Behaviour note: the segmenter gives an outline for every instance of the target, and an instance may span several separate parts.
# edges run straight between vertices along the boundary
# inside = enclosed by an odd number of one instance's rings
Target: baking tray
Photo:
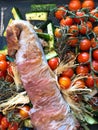
[[[5,13],[4,16],[4,27],[5,29],[7,25],[10,18],[12,18],[12,16],[11,11],[12,7],[16,6],[15,7],[19,8],[20,11],[24,19],[25,19],[25,15],[24,14],[30,10],[30,5],[33,4],[46,4],[53,3],[51,4],[56,3],[58,5],[63,5],[68,4],[70,0],[0,0],[0,9],[2,7],[6,7]],[[89,130],[98,130],[98,125],[92,125],[88,127],[91,129]],[[95,5],[98,6],[98,0],[93,0],[95,1]],[[5,45],[1,45],[0,43],[0,49]],[[1,20],[1,15],[0,17],[0,22]],[[55,20],[54,22],[56,22]]]

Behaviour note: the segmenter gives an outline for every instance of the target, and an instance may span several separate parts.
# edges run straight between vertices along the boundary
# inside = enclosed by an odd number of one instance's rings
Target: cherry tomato
[[[6,60],[6,55],[0,53],[0,62],[2,60]]]
[[[14,122],[11,122],[11,123],[8,128],[8,130],[18,130],[18,123]]]
[[[0,130],[7,130],[7,129],[2,127],[2,125],[0,125]]]
[[[5,78],[5,82],[6,81],[11,83],[15,81],[14,80],[9,74],[6,74]]]
[[[85,22],[87,23],[83,23],[83,21],[79,28],[79,32],[84,35],[92,30],[93,27],[91,22],[89,21]]]
[[[89,61],[89,57],[90,57],[88,52],[82,52],[78,55],[77,60],[79,63],[85,63]]]
[[[82,39],[80,42],[80,49],[83,51],[88,51],[90,49],[91,45],[91,41],[90,40],[85,38],[86,39]]]
[[[30,111],[30,107],[27,105],[23,106],[19,111],[19,115],[20,113],[21,118],[25,118],[29,117],[29,113],[28,112]]]
[[[81,79],[80,79],[76,81],[74,85],[78,85],[78,88],[85,88],[85,82]]]
[[[7,63],[5,60],[1,60],[0,63],[0,70],[2,71],[6,71],[7,69],[8,64]]]
[[[76,74],[79,74],[84,75],[88,74],[89,70],[89,68],[85,65],[80,65],[76,67]]]
[[[55,37],[60,38],[62,36],[61,29],[57,28],[56,28],[54,32]]]
[[[95,39],[96,38],[92,38],[91,41],[91,46],[92,48],[96,47],[96,46],[98,43],[97,39],[98,39],[98,38]]]
[[[81,4],[80,0],[71,0],[68,5],[69,10],[73,11],[77,11],[77,10],[81,9]]]
[[[94,1],[92,0],[84,0],[82,3],[82,8],[87,8],[91,10],[94,9],[95,5]]]
[[[63,76],[65,77],[59,77],[59,78],[58,82],[61,88],[64,89],[68,89],[70,87],[71,83],[70,77],[69,79],[67,76]]]
[[[95,80],[96,86],[98,89],[98,76],[95,75]]]
[[[93,8],[93,11],[92,9],[90,13],[91,15],[89,19],[91,22],[95,22],[96,20],[97,19],[98,19],[98,13],[95,8],[94,10]],[[95,16],[96,18],[94,18]]]
[[[87,76],[89,77],[85,80],[86,86],[91,88],[94,87],[94,80],[91,74],[90,76]]]
[[[1,121],[3,117],[3,116],[0,112],[0,124],[1,126]]]
[[[73,24],[73,19],[68,16],[65,18],[61,19],[60,24],[62,26],[69,26]]]
[[[93,32],[96,33],[94,34],[98,36],[98,26],[96,26],[93,28]]]
[[[92,65],[95,71],[98,71],[98,61],[94,60],[92,61]]]
[[[94,60],[97,60],[98,62],[98,49],[95,49],[93,52],[93,56]]]
[[[7,69],[7,73],[12,76],[13,76],[13,73],[12,68],[10,63]]]
[[[70,46],[75,47],[76,47],[76,46],[78,43],[79,39],[78,38],[74,36],[70,36],[68,39],[68,41],[67,41]]]
[[[63,6],[59,6],[61,7],[58,7],[57,11],[55,13],[55,17],[60,20],[64,17],[65,14],[66,16],[66,8]]]
[[[59,59],[56,57],[54,58],[53,58],[49,60],[48,59],[48,64],[52,70],[55,70],[57,67],[59,63]]]
[[[0,71],[0,80],[1,78],[5,79],[6,75],[6,72],[4,71]]]
[[[66,76],[70,78],[73,76],[74,72],[72,68],[69,68],[64,71],[63,72],[61,75],[64,76]]]
[[[76,17],[74,19],[75,22],[79,24],[80,22],[84,21],[85,17],[85,12],[81,11],[77,11],[76,13]]]
[[[9,123],[6,117],[3,117],[1,121],[1,124],[2,128],[8,128],[9,124]]]
[[[79,32],[78,26],[76,25],[71,25],[68,32],[72,34],[73,36],[77,36]]]

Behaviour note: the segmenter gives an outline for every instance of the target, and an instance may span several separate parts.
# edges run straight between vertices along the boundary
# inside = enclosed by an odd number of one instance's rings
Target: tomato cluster
[[[20,123],[19,119],[22,120],[20,119],[24,120],[28,118],[29,118],[30,105],[29,107],[29,105],[25,105],[20,108],[16,110],[18,111],[14,113],[16,114],[14,115],[17,115],[17,119],[19,120],[15,120],[11,119],[11,121],[7,116],[2,114],[1,112],[0,114],[0,130],[18,130],[20,127],[19,121]]]
[[[84,88],[84,86],[91,87],[97,86],[98,82],[97,83],[98,77],[98,24],[97,26],[98,18],[98,9],[96,8],[95,7],[95,2],[92,0],[86,0],[82,1],[78,0],[70,0],[68,6],[59,6],[55,12],[54,15],[57,19],[59,23],[59,27],[55,29],[54,34],[58,42],[59,41],[63,39],[64,43],[62,44],[69,44],[76,56],[76,60],[75,63],[78,64],[75,68],[69,68],[64,71],[60,76],[58,80],[59,84],[60,84],[61,88],[66,89],[70,87],[73,76],[74,75],[80,75],[87,76],[87,78],[77,81],[76,84],[80,84],[77,86],[82,86],[80,87]],[[69,71],[69,75],[68,73]]]
[[[13,79],[11,75],[12,75],[11,62],[7,60],[6,55],[4,54],[0,54],[0,79],[3,79],[7,81],[8,82],[13,82]]]
[[[18,130],[18,123],[16,122],[12,122],[14,121],[10,122],[9,122],[7,118],[3,115],[0,113],[0,130],[8,130],[6,129],[11,130]]]

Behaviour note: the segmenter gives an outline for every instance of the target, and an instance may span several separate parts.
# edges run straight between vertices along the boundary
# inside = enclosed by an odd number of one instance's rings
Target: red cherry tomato
[[[90,13],[91,15],[89,19],[91,22],[95,22],[98,18],[98,13],[95,8],[94,10],[93,8],[93,11],[92,9]],[[94,17],[95,17],[95,18],[94,19]]]
[[[89,77],[85,80],[86,86],[91,88],[94,87],[94,80],[92,76],[90,75],[91,76],[87,76]]]
[[[83,22],[85,18],[85,12],[77,11],[76,13],[76,17],[74,19],[75,22],[79,24],[82,20]]]
[[[73,35],[71,36],[77,36],[79,32],[78,26],[76,25],[72,25],[69,27],[69,31],[67,31]]]
[[[60,20],[64,17],[65,14],[66,16],[66,8],[63,6],[59,6],[61,7],[58,7],[57,11],[55,13],[55,17]]]
[[[18,123],[14,122],[11,122],[11,123],[8,128],[8,130],[18,130]]]
[[[0,70],[2,71],[6,71],[7,69],[8,64],[7,63],[5,60],[1,60],[0,63]]]
[[[91,41],[90,40],[85,38],[86,39],[82,39],[80,42],[80,49],[83,51],[88,51],[90,49],[91,45]]]
[[[48,62],[48,64],[52,70],[55,70],[57,67],[59,63],[59,59],[57,57],[50,59]]]
[[[98,40],[98,37],[97,39],[94,38],[92,38],[91,41],[91,47],[93,48],[97,46],[98,42],[97,40]]]
[[[74,85],[77,85],[79,89],[80,88],[85,88],[85,82],[81,79],[80,79],[76,81]]]
[[[62,26],[69,26],[73,24],[73,19],[68,16],[65,18],[61,19],[60,24]]]
[[[1,124],[2,128],[8,128],[9,124],[9,123],[6,117],[3,117],[1,121]]]
[[[80,9],[81,8],[81,4],[80,0],[72,0],[70,1],[68,6],[69,10],[74,11],[76,11]]]
[[[93,29],[93,31],[97,37],[98,35],[98,26],[95,26]]]
[[[13,77],[8,74],[6,74],[5,81],[10,82],[10,83],[14,82],[14,79],[12,78]]]
[[[84,63],[89,61],[89,57],[90,57],[88,52],[82,52],[78,55],[77,59],[79,63]]]
[[[74,36],[70,36],[68,39],[67,43],[71,46],[73,47],[77,47],[76,46],[78,43],[79,39],[78,38]]]
[[[0,53],[0,62],[2,60],[6,60],[6,55]]]
[[[1,121],[3,117],[3,116],[0,112],[0,124],[1,126]]]
[[[94,1],[92,0],[84,0],[82,3],[82,8],[87,8],[91,10],[94,9],[95,5]]]
[[[19,111],[19,115],[20,113],[21,118],[25,118],[29,117],[29,113],[28,112],[30,111],[30,107],[27,105],[23,106]]]
[[[4,71],[0,71],[0,79],[3,78],[3,80],[6,76],[6,72]]]
[[[84,65],[80,65],[76,67],[76,74],[79,74],[84,75],[88,73],[89,71],[89,69],[86,65],[82,66]]]
[[[94,60],[92,61],[92,65],[95,71],[98,71],[98,61]]]
[[[70,77],[69,79],[67,76],[63,76],[65,77],[59,77],[59,78],[58,82],[61,88],[64,89],[68,89],[70,87],[71,83]]]
[[[72,68],[69,68],[64,71],[63,72],[61,75],[64,76],[66,76],[70,78],[73,76],[74,72]]]
[[[93,52],[93,56],[94,60],[97,60],[98,62],[98,49],[95,49]]]

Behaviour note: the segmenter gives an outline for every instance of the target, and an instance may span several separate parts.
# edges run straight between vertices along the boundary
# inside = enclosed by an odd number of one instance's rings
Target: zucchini
[[[21,14],[18,8],[14,7],[13,7],[11,12],[12,12],[14,19],[17,20],[23,19]]]
[[[27,13],[25,14],[26,20],[37,20],[46,21],[48,17],[48,13],[46,12],[33,12],[31,13]]]
[[[52,23],[49,23],[47,26],[47,31],[50,36],[51,34],[51,39],[49,41],[49,46],[50,50],[54,48],[54,34],[53,27]]]
[[[97,120],[90,116],[91,115],[85,114],[84,117],[87,123],[91,125],[96,124],[98,124]]]
[[[9,26],[10,24],[13,20],[12,18],[11,18],[8,23]],[[3,36],[7,37],[6,36],[6,28],[3,34]]]
[[[48,33],[36,32],[38,36],[38,37],[42,38],[47,41],[51,40],[51,35],[47,34]]]
[[[54,10],[56,8],[56,4],[32,4],[31,7],[31,11],[36,12],[48,12]]]
[[[25,121],[24,119],[24,126],[29,128],[33,128],[32,124],[30,119],[26,119]]]
[[[0,50],[0,54],[4,54],[7,55],[8,54],[8,50],[6,49],[4,50]]]
[[[5,45],[2,49],[1,51],[0,49],[0,54],[4,54],[7,55],[8,53],[7,45]]]
[[[52,58],[57,56],[57,54],[54,50],[52,51],[47,54],[46,55],[46,59],[48,60]]]

